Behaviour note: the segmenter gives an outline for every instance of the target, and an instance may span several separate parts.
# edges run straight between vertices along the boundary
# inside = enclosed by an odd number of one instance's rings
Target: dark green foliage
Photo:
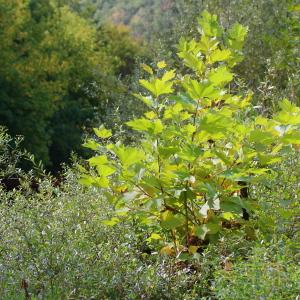
[[[96,29],[86,21],[71,11],[68,7],[59,5],[49,1],[36,1],[12,0],[7,7],[6,1],[0,0],[0,7],[1,22],[0,33],[1,42],[0,51],[0,61],[1,65],[0,78],[0,124],[7,126],[11,134],[15,135],[20,134],[25,136],[24,147],[36,155],[37,159],[43,161],[47,167],[58,168],[60,163],[68,161],[71,151],[84,154],[80,146],[83,132],[85,128],[90,128],[97,115],[102,116],[102,121],[106,120],[105,103],[112,107],[116,106],[123,85],[119,78],[124,78],[133,72],[136,57],[145,53],[139,43],[133,40],[126,31],[108,27]]]
[[[1,18],[4,22],[1,32],[1,38],[8,47],[0,50],[0,61],[4,63],[0,76],[1,84],[1,124],[6,125],[12,134],[21,134],[26,137],[25,146],[48,165],[51,163],[48,150],[50,145],[53,144],[52,137],[51,119],[54,113],[67,103],[70,98],[70,90],[77,91],[84,82],[94,64],[91,59],[87,57],[92,55],[93,47],[91,39],[93,35],[93,30],[66,9],[59,9],[53,6],[48,1],[38,2],[17,0],[11,2],[9,12],[1,11]],[[86,31],[85,35],[74,35],[80,28]],[[12,24],[4,23],[8,18]],[[81,78],[75,78],[80,74]],[[77,28],[73,26],[76,22]]]

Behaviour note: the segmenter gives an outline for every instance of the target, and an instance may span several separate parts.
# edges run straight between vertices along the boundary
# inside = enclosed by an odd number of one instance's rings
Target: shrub
[[[243,260],[235,264],[232,271],[219,273],[215,281],[215,294],[218,299],[268,299],[272,300],[283,299],[297,299],[300,294],[299,284],[300,270],[297,264],[296,248],[295,250],[296,243],[291,240],[282,240],[268,244],[259,244],[254,247],[251,255],[247,260]]]
[[[135,221],[143,227],[147,226],[151,235],[147,240],[162,248],[163,253],[179,256],[184,252],[199,257],[197,251],[209,241],[217,240],[225,224],[243,225],[251,210],[255,210],[256,203],[249,198],[248,188],[259,183],[265,183],[275,175],[271,166],[281,161],[282,155],[291,149],[290,144],[299,144],[300,109],[286,99],[280,102],[280,110],[272,119],[258,116],[250,103],[251,95],[243,96],[234,94],[230,87],[234,85],[232,67],[242,60],[241,52],[247,29],[239,24],[234,24],[227,32],[217,23],[217,17],[205,11],[199,20],[201,38],[191,40],[181,39],[178,48],[178,56],[182,59],[186,69],[185,74],[176,74],[175,70],[166,71],[166,65],[164,61],[158,63],[156,72],[151,67],[144,65],[144,69],[150,76],[149,80],[140,80],[140,84],[145,88],[150,95],[135,95],[150,108],[143,118],[135,119],[126,123],[130,128],[141,133],[142,137],[135,146],[127,146],[119,142],[114,144],[110,142],[111,132],[103,127],[95,130],[95,134],[104,142],[100,144],[91,139],[85,146],[98,151],[98,155],[89,159],[89,165],[94,170],[91,175],[88,170],[82,168],[81,184],[102,188],[107,200],[114,205],[117,214],[105,223],[113,226],[125,217]]]
[[[214,293],[217,299],[296,299],[300,296],[299,281],[299,247],[300,243],[299,228],[299,213],[300,209],[299,196],[299,169],[300,158],[298,149],[289,152],[289,156],[284,156],[284,161],[276,166],[277,176],[265,186],[253,186],[251,192],[253,196],[257,198],[260,209],[256,211],[256,218],[251,221],[252,227],[256,229],[257,241],[252,243],[251,248],[244,254],[234,258],[231,272],[219,271],[214,275],[215,279]]]
[[[188,291],[197,279],[197,274],[187,266],[176,265],[174,261],[166,258],[147,254],[147,247],[140,239],[146,234],[130,222],[125,222],[112,228],[105,226],[102,222],[111,217],[111,207],[103,198],[101,193],[94,188],[86,188],[77,184],[78,179],[71,170],[65,173],[65,182],[59,187],[54,187],[50,178],[45,177],[40,183],[39,192],[35,193],[27,193],[24,189],[7,192],[0,189],[1,202],[0,207],[0,291],[1,299],[65,299],[175,299],[184,291]]]

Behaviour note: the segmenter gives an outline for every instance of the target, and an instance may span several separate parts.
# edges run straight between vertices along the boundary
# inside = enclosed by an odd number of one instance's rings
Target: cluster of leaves
[[[156,71],[144,64],[143,69],[151,76],[149,80],[140,80],[140,84],[148,91],[148,95],[135,95],[150,108],[143,118],[135,119],[125,123],[135,131],[141,132],[142,138],[136,146],[127,146],[119,142],[115,143],[109,142],[112,132],[102,127],[94,132],[103,142],[89,141],[85,146],[100,153],[89,159],[89,165],[95,171],[91,174],[82,167],[81,183],[101,188],[108,201],[114,205],[117,214],[111,219],[106,221],[106,225],[115,225],[125,217],[133,220],[142,226],[146,226],[151,233],[147,241],[156,243],[164,253],[184,256],[188,252],[195,257],[200,256],[197,252],[205,242],[217,240],[225,224],[231,223],[244,224],[245,213],[255,210],[255,203],[250,199],[246,199],[248,186],[268,181],[273,172],[272,165],[281,161],[282,155],[290,149],[292,144],[299,144],[300,109],[286,99],[280,102],[280,111],[271,119],[256,115],[254,108],[250,103],[251,95],[244,96],[233,94],[229,88],[234,76],[232,68],[243,59],[241,51],[248,29],[237,23],[226,32],[219,24],[216,16],[204,11],[199,19],[201,36],[197,39],[181,39],[178,48],[178,55],[182,60],[186,70],[182,75],[173,70],[166,71],[166,62],[158,62]]]

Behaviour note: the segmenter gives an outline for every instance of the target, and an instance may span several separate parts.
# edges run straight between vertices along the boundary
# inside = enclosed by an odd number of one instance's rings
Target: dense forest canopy
[[[66,6],[62,6],[54,1],[31,1],[15,0],[8,3],[4,0],[0,4],[1,24],[1,41],[0,59],[2,67],[0,72],[1,88],[1,125],[7,126],[12,134],[26,136],[24,147],[33,153],[48,166],[58,167],[59,163],[67,161],[72,149],[80,152],[80,145],[82,140],[83,128],[89,128],[96,118],[101,118],[106,101],[114,102],[114,93],[122,89],[122,83],[119,79],[133,73],[134,67],[134,57],[144,53],[143,46],[130,37],[128,31],[110,26],[101,27],[97,30],[89,21],[81,17]]]

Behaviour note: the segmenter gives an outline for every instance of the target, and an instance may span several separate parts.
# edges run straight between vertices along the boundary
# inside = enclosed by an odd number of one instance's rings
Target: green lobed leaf
[[[95,150],[99,149],[100,145],[101,144],[99,144],[93,140],[89,139],[86,143],[83,144],[83,147],[90,149],[95,151]]]
[[[154,134],[158,134],[162,132],[164,127],[163,126],[163,125],[160,119],[155,120],[151,120],[143,118],[139,118],[141,119],[135,119],[126,123],[126,124],[135,130],[140,131],[145,131]]]
[[[214,99],[216,98],[220,95],[220,91],[215,89],[215,87],[213,83],[206,81],[204,81],[200,82],[196,80],[192,80],[188,78],[187,77],[183,83],[183,86],[188,93],[191,98],[195,100],[201,100],[203,103],[204,99],[202,98],[209,98]]]
[[[149,80],[151,81],[144,80],[140,80],[140,84],[149,91],[156,97],[158,97],[162,95],[172,93],[173,91],[173,82],[169,81],[167,81],[157,78],[153,79]]]
[[[175,214],[168,210],[167,210],[161,214],[161,224],[162,228],[169,230],[172,230],[183,225],[185,221],[185,220],[183,216],[178,214]]]
[[[209,77],[210,82],[218,86],[222,86],[232,81],[233,77],[233,73],[229,72],[226,66],[221,66],[216,69],[214,69],[210,72],[208,77]]]
[[[166,82],[170,80],[174,79],[174,78],[176,75],[175,70],[171,70],[169,71],[168,71],[163,75],[162,80],[164,82]]]
[[[218,23],[217,16],[215,15],[210,14],[209,12],[205,10],[201,15],[201,16],[198,20],[198,22],[202,29],[205,35],[212,37],[220,37],[222,33],[222,30]]]
[[[131,147],[119,146],[121,147],[116,147],[115,151],[117,155],[121,161],[124,166],[124,167],[128,167],[139,162],[143,161],[145,158],[145,153],[141,150],[137,148]]]
[[[178,53],[178,56],[183,59],[185,65],[195,71],[199,74],[202,74],[204,70],[204,64],[201,58],[196,54],[186,51],[187,52],[182,52]]]
[[[108,165],[100,165],[102,166],[98,166],[97,169],[98,174],[104,177],[109,176],[115,173],[116,172],[116,168],[112,166]]]
[[[222,49],[217,49],[211,53],[209,57],[209,62],[212,63],[224,61],[228,60],[231,56],[231,51],[228,49],[220,50]]]
[[[93,128],[94,131],[96,135],[100,138],[104,139],[108,138],[112,136],[112,131],[107,129],[104,127],[100,127],[99,129],[97,128]]]
[[[241,50],[244,44],[245,39],[247,35],[248,29],[248,28],[238,23],[236,23],[229,29],[228,34],[228,45],[232,48],[236,50]]]
[[[126,124],[135,130],[140,131],[147,131],[151,128],[153,127],[153,122],[152,124],[151,120],[143,118],[139,118],[141,119],[135,119],[131,121],[127,122],[126,123]]]
[[[89,164],[92,166],[99,166],[104,165],[109,162],[108,161],[107,156],[103,155],[99,155],[101,156],[96,156],[89,159],[88,160]]]

